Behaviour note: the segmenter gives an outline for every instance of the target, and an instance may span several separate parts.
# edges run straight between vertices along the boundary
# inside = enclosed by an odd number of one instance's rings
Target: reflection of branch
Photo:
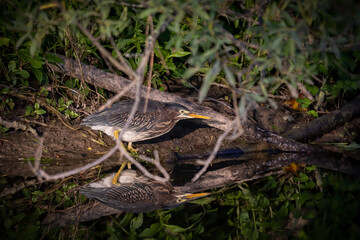
[[[6,127],[7,128],[15,128],[15,130],[21,129],[19,130],[27,131],[31,132],[34,136],[37,136],[37,133],[35,129],[30,126],[14,121],[9,121],[3,120],[0,116],[0,125],[2,125]]]
[[[35,163],[33,166],[30,161],[28,163],[29,167],[38,178],[40,181],[43,180],[55,180],[62,179],[69,176],[73,175],[91,168],[97,165],[98,165],[107,159],[112,155],[114,154],[117,149],[117,147],[112,148],[111,150],[101,157],[95,161],[84,166],[76,168],[72,170],[65,172],[53,175],[49,175],[43,170],[39,168],[42,153],[44,137],[42,137],[41,136],[39,145],[35,153]]]

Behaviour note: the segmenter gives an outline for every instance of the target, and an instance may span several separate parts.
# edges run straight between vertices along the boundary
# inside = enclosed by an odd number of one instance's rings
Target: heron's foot
[[[122,185],[119,182],[119,178],[125,167],[127,164],[128,169],[131,169],[131,162],[123,162],[121,166],[116,174],[113,179],[112,182],[115,185]]]
[[[132,146],[132,142],[129,142],[127,148],[129,152],[133,155],[137,155],[137,149],[133,148]]]

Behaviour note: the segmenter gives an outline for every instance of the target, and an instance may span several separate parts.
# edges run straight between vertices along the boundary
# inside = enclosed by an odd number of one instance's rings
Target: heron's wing
[[[97,112],[83,119],[81,125],[94,126],[115,126],[120,129],[124,127],[127,120],[130,114],[131,108],[135,100],[126,100],[124,101],[120,101],[115,103],[109,108],[99,112]],[[143,113],[144,102],[141,101],[133,119],[129,126],[132,130],[136,131],[140,130],[150,129],[156,121],[160,115],[159,113],[159,109],[162,105],[158,102],[154,101],[149,101],[149,106],[146,113]]]
[[[80,190],[80,193],[91,199],[97,200],[108,206],[125,211],[132,212],[146,212],[154,210],[159,208],[158,203],[157,197],[154,192],[152,188],[148,185],[144,183],[136,183],[129,185],[122,185],[117,187],[107,188],[84,188]]]

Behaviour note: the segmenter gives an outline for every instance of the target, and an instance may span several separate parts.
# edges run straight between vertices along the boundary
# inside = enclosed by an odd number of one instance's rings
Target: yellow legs
[[[113,179],[112,182],[114,185],[120,185],[119,180],[119,178],[126,165],[128,166],[128,169],[131,169],[131,162],[123,162],[117,173]],[[136,152],[136,148],[135,150],[132,146],[132,142],[129,142],[127,147],[130,152]],[[114,136],[117,140],[119,136],[119,134],[121,130],[119,129],[114,132]]]
[[[123,162],[121,166],[116,174],[113,179],[112,182],[115,185],[120,185],[120,183],[118,181],[120,176],[126,165],[128,166],[128,169],[131,169],[131,162]]]

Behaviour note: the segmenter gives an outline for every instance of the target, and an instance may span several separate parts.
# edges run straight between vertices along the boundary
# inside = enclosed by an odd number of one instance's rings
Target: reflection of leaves
[[[141,233],[137,235],[137,237],[146,238],[150,238],[152,237],[162,229],[160,223],[154,223],[150,225],[150,228],[148,228],[144,229]]]
[[[171,232],[172,233],[181,233],[186,231],[187,230],[179,226],[173,225],[164,224],[164,225],[166,228],[166,230]]]
[[[138,216],[133,218],[130,223],[130,230],[133,234],[135,233],[137,229],[141,227],[143,223],[143,214],[141,213],[139,213]]]
[[[215,198],[213,197],[204,197],[206,198],[202,198],[190,201],[189,203],[201,205],[208,204],[215,200]]]

